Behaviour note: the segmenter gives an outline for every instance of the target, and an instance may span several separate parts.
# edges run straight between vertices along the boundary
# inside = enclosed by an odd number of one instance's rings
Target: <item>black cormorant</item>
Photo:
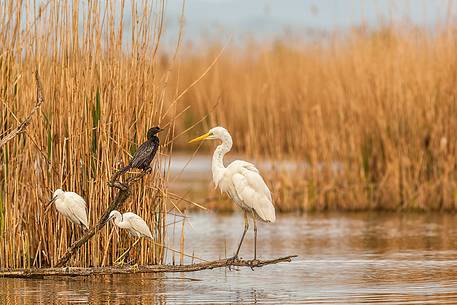
[[[140,145],[127,166],[123,168],[118,171],[117,176],[118,176],[133,168],[137,168],[146,171],[150,169],[150,164],[155,156],[159,146],[160,141],[156,134],[162,130],[159,126],[148,129],[147,137],[147,141]]]

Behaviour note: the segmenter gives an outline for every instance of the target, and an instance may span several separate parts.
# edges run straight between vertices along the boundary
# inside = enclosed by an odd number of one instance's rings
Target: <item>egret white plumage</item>
[[[214,151],[212,159],[212,169],[213,181],[216,187],[227,194],[244,212],[244,221],[245,227],[235,255],[233,259],[237,258],[246,233],[249,227],[249,223],[248,216],[252,217],[254,226],[254,261],[256,258],[257,233],[256,218],[266,222],[275,222],[275,210],[270,190],[264,181],[257,168],[251,163],[239,160],[234,161],[225,167],[223,161],[224,155],[230,151],[233,143],[231,136],[225,128],[221,127],[213,127],[209,132],[194,139],[188,142],[190,143],[203,140],[221,140],[222,142]]]
[[[76,193],[72,192],[65,192],[61,189],[56,189],[49,204],[50,205],[55,202],[56,210],[76,225],[80,225],[87,229],[89,228],[88,224],[86,206],[86,202],[81,196]]]
[[[114,222],[117,227],[127,230],[131,236],[138,237],[138,238],[116,261],[116,263],[119,262],[123,264],[124,257],[128,254],[133,247],[139,242],[141,237],[145,237],[153,240],[153,237],[149,227],[145,221],[141,217],[136,214],[131,212],[127,212],[123,214],[114,209],[110,214],[108,219],[114,219]]]
[[[135,213],[129,212],[122,214],[116,210],[113,210],[109,216],[109,220],[113,219],[116,226],[120,228],[125,229],[129,232],[129,234],[135,237],[145,237],[153,240],[153,237],[149,227],[143,219]]]

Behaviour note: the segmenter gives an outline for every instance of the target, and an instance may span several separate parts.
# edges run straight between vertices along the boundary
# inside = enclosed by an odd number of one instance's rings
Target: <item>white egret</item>
[[[153,237],[149,227],[143,219],[135,213],[129,212],[122,214],[116,210],[113,210],[109,216],[109,220],[114,218],[114,222],[117,227],[125,229],[129,232],[129,234],[135,237],[145,237],[153,240]]]
[[[190,143],[203,140],[211,140],[215,139],[223,141],[215,150],[212,159],[212,170],[213,180],[215,187],[226,193],[244,212],[244,229],[237,251],[233,258],[237,258],[244,238],[249,226],[248,216],[252,217],[254,226],[254,261],[256,257],[257,232],[256,219],[266,222],[275,222],[275,210],[270,191],[256,167],[251,163],[244,161],[237,160],[225,167],[223,163],[223,158],[225,154],[229,152],[232,146],[232,139],[228,131],[222,127],[213,127],[209,132],[194,139],[188,142]]]
[[[137,241],[124,252],[116,261],[116,264],[119,260],[123,264],[123,258],[129,253],[131,248],[135,246],[140,240],[141,237],[145,237],[149,239],[153,240],[153,237],[149,227],[145,221],[141,217],[136,214],[131,212],[127,212],[123,214],[114,209],[110,214],[108,220],[113,219],[116,226],[120,228],[126,229],[131,236],[138,237]]]
[[[61,188],[54,191],[53,197],[49,203],[49,207],[53,203],[55,203],[56,209],[60,213],[68,219],[74,224],[83,226],[84,228],[89,229],[87,217],[86,204],[85,200],[81,196],[76,193],[72,192],[64,192]]]

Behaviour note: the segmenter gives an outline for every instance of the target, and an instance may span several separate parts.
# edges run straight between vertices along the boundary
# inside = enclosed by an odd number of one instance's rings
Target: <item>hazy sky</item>
[[[297,33],[304,33],[310,30],[319,31],[343,30],[351,26],[363,23],[372,26],[392,20],[408,20],[412,23],[430,28],[447,20],[448,12],[450,7],[452,19],[456,16],[457,3],[445,0],[400,0],[396,1],[386,0],[188,0],[185,4],[185,38],[193,40],[197,40],[203,37],[211,37],[215,39],[230,35],[239,38],[245,34],[249,34],[259,39],[275,37],[286,31],[291,31]],[[178,25],[177,19],[181,8],[182,2],[178,0],[167,0],[167,31],[170,36],[177,31]]]

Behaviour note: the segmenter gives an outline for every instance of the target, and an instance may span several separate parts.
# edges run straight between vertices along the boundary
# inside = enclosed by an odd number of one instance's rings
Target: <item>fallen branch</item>
[[[214,261],[199,263],[184,265],[156,265],[134,266],[120,267],[116,266],[108,267],[100,267],[86,268],[78,267],[56,268],[52,268],[32,269],[28,270],[24,269],[6,269],[0,270],[0,278],[41,278],[49,276],[80,276],[103,275],[121,274],[142,273],[154,273],[177,272],[191,272],[226,267],[249,267],[252,269],[283,262],[291,262],[292,258],[298,257],[295,255],[266,260],[239,260],[223,259]]]
[[[30,123],[33,116],[39,109],[41,105],[44,101],[43,93],[42,89],[42,85],[39,77],[38,70],[36,70],[35,75],[36,84],[37,88],[37,96],[35,105],[31,111],[25,119],[14,129],[5,136],[4,137],[0,139],[0,147],[4,146],[6,143],[13,139],[20,134],[24,132],[26,128],[29,124]]]
[[[129,196],[130,195],[129,186],[135,182],[140,180],[149,172],[142,172],[139,174],[129,178],[123,183],[115,182],[110,184],[111,187],[118,188],[119,191],[114,200],[106,210],[99,220],[97,224],[93,227],[86,231],[82,237],[78,240],[73,243],[66,251],[64,255],[60,257],[55,266],[56,267],[64,267],[71,257],[77,252],[80,247],[96,234],[99,230],[103,228],[109,219],[109,215],[111,211],[119,209]]]

